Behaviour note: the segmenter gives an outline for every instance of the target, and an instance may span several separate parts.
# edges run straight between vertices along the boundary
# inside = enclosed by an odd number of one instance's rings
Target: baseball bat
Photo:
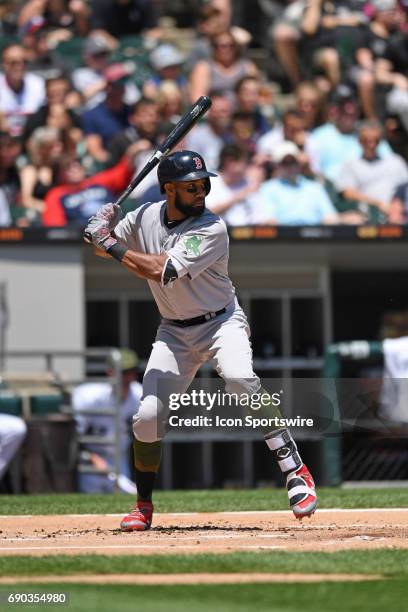
[[[185,113],[173,129],[154,153],[150,159],[141,170],[133,179],[128,186],[120,196],[115,203],[120,206],[132,192],[142,181],[159,163],[162,158],[170,153],[173,148],[177,145],[192,128],[201,117],[211,107],[211,99],[206,96],[201,96]],[[85,232],[84,239],[87,243],[92,243],[91,236]]]

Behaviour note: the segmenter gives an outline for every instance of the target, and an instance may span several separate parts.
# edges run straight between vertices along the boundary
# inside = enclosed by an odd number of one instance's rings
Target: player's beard
[[[193,217],[198,217],[203,213],[205,205],[205,200],[203,197],[202,206],[195,206],[187,205],[182,202],[180,197],[176,194],[174,203],[176,208],[182,213],[188,217],[192,216]]]

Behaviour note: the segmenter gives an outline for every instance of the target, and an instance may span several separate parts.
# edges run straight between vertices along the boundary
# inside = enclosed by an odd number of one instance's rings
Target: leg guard
[[[297,449],[297,447],[290,433],[287,429],[281,429],[265,435],[265,441],[270,450],[274,451],[279,467],[284,475],[299,469],[303,464]]]

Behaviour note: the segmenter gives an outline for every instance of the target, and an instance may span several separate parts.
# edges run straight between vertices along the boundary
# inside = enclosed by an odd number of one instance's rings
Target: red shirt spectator
[[[79,161],[72,159],[67,159],[63,165],[63,184],[50,190],[45,199],[45,207],[42,217],[43,226],[85,225],[89,218],[103,205],[109,201],[113,201],[126,187],[134,174],[134,167],[126,154],[119,163],[107,170],[100,172],[89,178],[84,179],[84,171]]]

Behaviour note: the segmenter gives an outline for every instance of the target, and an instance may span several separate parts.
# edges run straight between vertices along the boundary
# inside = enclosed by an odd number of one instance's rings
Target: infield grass
[[[18,555],[0,557],[0,576],[35,576],[81,574],[145,574],[212,573],[320,573],[326,574],[339,573],[377,574],[388,578],[408,578],[408,549],[378,549],[329,552],[299,552],[277,551],[241,552],[221,554],[189,554],[134,556],[80,555],[76,556],[62,555],[35,557]]]
[[[331,583],[323,582],[311,584],[252,584],[230,585],[171,585],[167,586],[79,585],[50,584],[34,588],[30,585],[9,588],[8,591],[29,592],[65,592],[69,594],[69,602],[67,609],[71,612],[133,612],[138,609],[147,612],[246,612],[254,610],[258,612],[344,612],[381,612],[392,609],[393,612],[405,612],[408,593],[408,582],[401,580],[381,581],[372,582],[344,583]],[[53,606],[36,606],[35,610],[57,609]],[[33,609],[33,606],[18,605],[18,609],[23,610]]]
[[[288,508],[286,489],[265,488],[261,489],[241,490],[157,491],[154,498],[156,512],[199,512],[232,511],[283,510]],[[72,494],[54,494],[50,495],[0,495],[0,515],[77,514],[120,514],[127,511],[133,505],[134,497],[125,494],[102,495]],[[346,508],[351,509],[408,507],[408,488],[372,489],[355,489],[325,488],[318,488],[319,498],[319,508]]]

